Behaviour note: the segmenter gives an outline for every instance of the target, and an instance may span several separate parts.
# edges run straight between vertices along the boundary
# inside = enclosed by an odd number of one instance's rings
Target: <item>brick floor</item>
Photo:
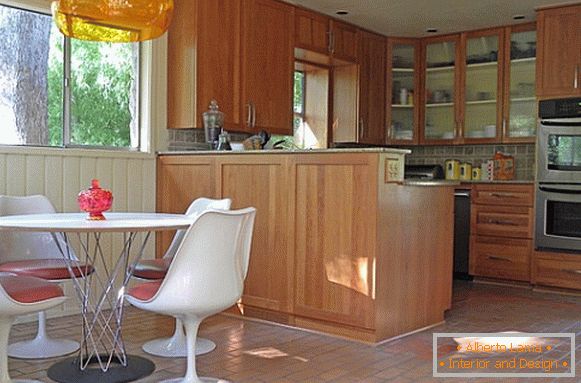
[[[197,358],[198,372],[202,375],[219,377],[234,382],[272,383],[323,382],[343,383],[362,382],[372,383],[387,382],[525,382],[580,382],[581,378],[543,378],[487,379],[432,378],[432,332],[486,332],[509,331],[536,332],[576,332],[577,353],[581,348],[581,297],[535,292],[528,289],[461,282],[455,284],[453,306],[446,316],[446,323],[433,329],[375,347],[357,342],[261,323],[220,315],[208,319],[201,326],[200,335],[217,342],[217,350]],[[125,318],[124,337],[129,353],[148,357],[157,365],[153,375],[139,381],[153,383],[165,379],[183,376],[185,370],[185,360],[153,357],[143,353],[140,348],[145,341],[158,337],[172,335],[173,319],[129,308]],[[53,382],[45,376],[46,371],[57,359],[34,361],[10,359],[9,365],[12,378],[38,379],[44,382]],[[49,334],[77,338],[80,333],[77,316],[48,320]],[[36,323],[15,325],[11,333],[11,342],[32,337]],[[581,372],[581,361],[575,367]],[[452,345],[449,352],[454,352]]]

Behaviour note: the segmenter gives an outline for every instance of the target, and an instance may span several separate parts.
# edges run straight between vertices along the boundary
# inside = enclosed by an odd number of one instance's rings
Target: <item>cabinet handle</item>
[[[493,260],[502,261],[513,263],[513,260],[512,260],[508,258],[499,256],[491,255],[487,255],[487,259]]]
[[[507,136],[507,127],[508,125],[507,118],[504,118],[502,124],[502,135],[503,137]]]
[[[490,193],[491,198],[492,197],[501,198],[518,198],[518,196],[512,193],[492,192],[494,193]]]
[[[510,226],[519,226],[519,224],[514,222],[505,220],[501,220],[489,219],[487,222],[487,223],[492,224]]]
[[[247,103],[246,105],[247,109],[247,117],[246,124],[248,128],[252,127],[252,105],[251,103]]]
[[[576,275],[581,275],[581,270],[577,269],[562,269],[559,271],[563,272]]]
[[[252,106],[252,125],[250,125],[254,128],[256,125],[256,107],[253,103]]]
[[[327,33],[328,37],[328,51],[329,53],[333,53],[334,47],[333,48],[334,43],[333,38],[333,33],[330,29]]]
[[[575,73],[574,84],[574,88],[577,89],[579,85],[579,65],[578,63],[575,67]]]
[[[360,138],[363,138],[365,134],[365,128],[364,119],[362,118],[359,119],[360,134]]]

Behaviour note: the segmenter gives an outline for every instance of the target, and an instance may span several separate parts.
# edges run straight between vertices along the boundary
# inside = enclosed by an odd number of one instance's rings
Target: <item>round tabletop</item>
[[[179,214],[151,213],[135,213],[131,212],[121,213],[104,213],[106,220],[98,221],[87,220],[88,214],[84,213],[62,213],[17,215],[0,217],[0,230],[23,231],[62,232],[140,232],[185,229],[193,223],[196,217]]]

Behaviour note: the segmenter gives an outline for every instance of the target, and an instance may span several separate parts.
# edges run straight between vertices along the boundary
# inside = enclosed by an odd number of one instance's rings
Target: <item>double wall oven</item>
[[[537,143],[536,216],[536,224],[535,235],[536,247],[540,249],[581,252],[581,97],[555,100],[542,100],[539,105],[539,114],[540,118]]]

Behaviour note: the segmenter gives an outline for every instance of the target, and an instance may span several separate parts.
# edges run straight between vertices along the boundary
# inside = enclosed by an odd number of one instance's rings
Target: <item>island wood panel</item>
[[[386,339],[444,321],[444,311],[451,308],[453,259],[453,222],[454,200],[452,187],[419,187],[385,184],[380,181],[378,207],[379,216],[378,225],[378,234],[376,320],[376,339]]]
[[[294,192],[295,272],[295,300],[294,311],[297,315],[372,329],[374,324],[374,292],[375,239],[376,163],[374,157],[366,155],[346,155],[338,157],[314,156],[298,158],[294,164],[295,186]]]
[[[201,197],[206,197],[210,198],[215,197],[216,193],[215,182],[215,164],[213,159],[206,157],[188,157],[184,156],[176,157],[166,157],[161,157],[158,161],[157,204],[157,212],[183,214],[194,199]],[[165,231],[157,234],[157,256],[162,257],[172,240],[175,231]]]
[[[292,273],[292,259],[287,250],[288,231],[288,191],[286,156],[260,155],[220,157],[217,161],[218,173],[218,193],[222,198],[232,198],[232,208],[236,209],[251,206],[257,209],[248,275],[246,279],[242,301],[244,305],[262,308],[279,312],[291,312],[291,302],[292,282],[289,277]]]

